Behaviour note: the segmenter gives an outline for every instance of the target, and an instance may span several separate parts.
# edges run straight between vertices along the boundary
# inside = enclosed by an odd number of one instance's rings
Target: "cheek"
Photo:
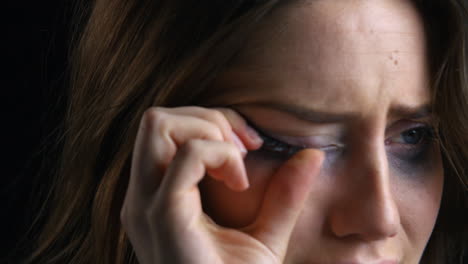
[[[426,164],[424,169],[418,167],[411,171],[414,173],[409,173],[408,168],[402,171],[400,167],[392,172],[399,175],[394,178],[393,191],[396,195],[396,199],[400,210],[401,223],[409,240],[418,251],[422,252],[432,233],[438,215],[442,195],[444,175],[442,161],[441,163],[440,153],[436,153],[431,160],[431,162]]]
[[[438,175],[441,175],[440,171],[442,166],[440,150],[439,146],[432,144],[428,144],[416,151],[410,151],[403,153],[389,151],[388,156],[390,166],[394,173],[404,178],[414,181],[424,182]]]
[[[217,223],[226,227],[238,228],[246,226],[252,223],[255,219],[262,202],[264,193],[268,185],[269,180],[279,166],[278,162],[268,162],[255,155],[255,153],[249,153],[245,159],[245,164],[250,183],[250,188],[243,192],[236,192],[229,189],[223,182],[217,181],[207,175],[200,184],[201,195],[204,211]]]

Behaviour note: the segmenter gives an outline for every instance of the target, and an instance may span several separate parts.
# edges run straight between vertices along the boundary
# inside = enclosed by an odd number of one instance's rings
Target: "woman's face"
[[[214,100],[219,105],[228,105],[239,112],[272,141],[278,140],[286,144],[249,153],[245,160],[251,187],[247,191],[240,193],[229,190],[223,183],[208,179],[201,184],[207,213],[220,224],[232,227],[242,227],[252,222],[262,201],[263,195],[271,176],[290,156],[291,145],[324,149],[325,160],[320,173],[314,181],[310,195],[295,227],[290,243],[285,263],[377,263],[417,263],[432,232],[439,209],[443,184],[443,171],[440,153],[431,129],[434,124],[430,111],[431,97],[429,87],[424,30],[419,14],[409,1],[399,0],[368,1],[364,0],[340,1],[316,0],[279,8],[258,29],[234,65],[217,80],[216,85],[223,89],[223,96]]]

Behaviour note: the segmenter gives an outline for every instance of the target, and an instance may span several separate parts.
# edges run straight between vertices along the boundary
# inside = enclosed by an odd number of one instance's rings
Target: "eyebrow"
[[[254,104],[254,105],[280,111],[292,115],[297,118],[306,121],[319,124],[325,124],[345,122],[361,116],[361,114],[357,112],[342,112],[344,113],[327,112],[297,105],[287,104],[276,102],[260,102]],[[413,119],[421,119],[430,116],[432,113],[430,105],[424,103],[424,105],[415,107],[402,105],[397,105],[391,108],[388,114],[389,117]]]
[[[432,115],[433,113],[431,105],[427,104],[424,104],[424,105],[416,107],[402,105],[398,105],[394,107],[391,108],[389,112],[389,116],[394,117],[402,117],[412,119],[418,119],[427,117]]]

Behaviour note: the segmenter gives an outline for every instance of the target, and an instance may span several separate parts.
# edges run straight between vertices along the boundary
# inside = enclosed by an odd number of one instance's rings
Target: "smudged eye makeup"
[[[437,136],[434,128],[428,125],[420,125],[406,130],[392,137],[388,138],[385,142],[386,146],[389,150],[390,155],[391,155],[399,160],[398,164],[400,168],[406,163],[406,167],[416,165],[420,165],[430,160],[430,154],[432,153],[433,147],[437,142],[438,137]]]
[[[306,147],[304,146],[295,146],[281,141],[273,138],[257,130],[259,134],[263,141],[263,145],[261,147],[259,151],[269,156],[269,157],[282,158],[286,159],[292,156],[301,150],[302,150]]]
[[[259,136],[263,139],[263,144],[259,151],[270,157],[278,158],[283,159],[287,159],[295,154],[300,151],[307,148],[312,148],[319,149],[327,153],[336,152],[342,149],[342,146],[335,144],[330,144],[321,146],[317,145],[318,146],[313,146],[305,144],[299,145],[291,144],[275,138],[263,132],[259,132]]]
[[[249,126],[255,129],[263,141],[263,145],[256,152],[267,158],[286,160],[298,152],[304,149],[308,148],[312,148],[321,150],[328,154],[342,152],[344,145],[333,141],[330,136],[324,136],[324,135],[312,137],[287,137],[292,138],[290,143],[289,141],[280,139],[282,136],[277,137],[269,134],[260,129],[256,126],[249,122],[248,121]]]
[[[404,131],[396,136],[388,139],[385,142],[386,145],[397,144],[408,147],[412,147],[427,143],[427,141],[436,139],[435,132],[434,128],[429,126],[419,126]]]
[[[396,133],[385,140],[385,144],[390,156],[399,160],[398,164],[401,168],[402,161],[409,165],[413,164],[415,165],[420,164],[428,160],[433,146],[437,138],[434,128],[427,124],[419,124],[410,128],[405,128]],[[277,160],[286,160],[301,150],[308,148],[314,148],[322,150],[328,155],[335,154],[341,154],[345,149],[345,145],[340,143],[332,143],[312,145],[310,144],[295,144],[279,139],[274,136],[268,134],[255,126],[250,121],[249,124],[256,130],[264,142],[260,149],[255,152],[266,158]]]

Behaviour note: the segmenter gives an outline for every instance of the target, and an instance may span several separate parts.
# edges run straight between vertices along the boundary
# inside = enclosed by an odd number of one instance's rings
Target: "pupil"
[[[422,131],[419,129],[413,129],[403,133],[402,136],[404,140],[405,143],[410,144],[416,144],[420,143],[421,139],[422,139],[423,135]]]

